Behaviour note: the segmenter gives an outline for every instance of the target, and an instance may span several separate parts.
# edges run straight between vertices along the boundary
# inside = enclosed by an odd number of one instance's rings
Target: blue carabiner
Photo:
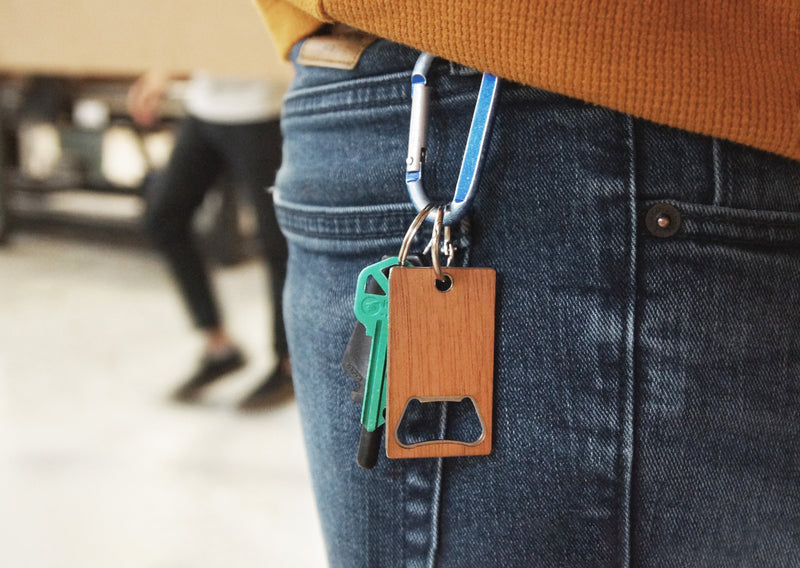
[[[443,224],[448,225],[460,220],[468,209],[475,195],[495,112],[499,83],[499,79],[495,76],[484,72],[480,87],[453,200],[447,206],[444,213]],[[412,73],[412,102],[406,177],[406,182],[410,198],[417,210],[421,211],[431,203],[425,192],[422,182],[422,170],[426,157],[429,96],[427,81],[427,74],[435,57],[427,53],[422,53],[416,63]],[[433,210],[426,219],[434,223],[437,211]]]

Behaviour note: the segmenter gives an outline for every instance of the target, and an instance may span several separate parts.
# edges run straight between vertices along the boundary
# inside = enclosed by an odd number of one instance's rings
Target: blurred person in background
[[[269,191],[281,160],[280,107],[283,90],[270,81],[220,77],[198,71],[189,80],[185,95],[186,116],[182,119],[175,147],[165,170],[154,178],[148,189],[147,231],[166,260],[195,325],[202,331],[206,342],[197,369],[173,392],[173,399],[182,402],[197,401],[208,386],[245,365],[245,356],[226,328],[212,287],[208,269],[192,236],[192,221],[207,192],[223,172],[229,174],[234,183],[244,184],[252,197],[258,219],[260,242],[268,269],[268,290],[273,306],[274,348],[278,362],[276,369],[237,405],[243,410],[254,410],[267,407],[292,393],[291,369],[282,314],[282,291],[286,273],[287,245],[277,225]],[[160,118],[161,104],[170,84],[171,78],[161,71],[150,71],[141,76],[131,87],[127,99],[128,110],[136,123],[143,128],[153,127]]]

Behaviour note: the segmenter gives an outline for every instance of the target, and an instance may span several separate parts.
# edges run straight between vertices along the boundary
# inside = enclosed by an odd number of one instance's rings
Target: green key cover
[[[384,412],[386,405],[386,361],[388,338],[388,270],[399,264],[398,256],[393,256],[362,269],[358,279],[355,297],[354,309],[356,317],[366,328],[366,335],[372,338],[361,416],[361,423],[370,433],[385,422]],[[369,292],[368,289],[375,290],[374,286],[368,286],[371,278],[376,283],[380,293]]]

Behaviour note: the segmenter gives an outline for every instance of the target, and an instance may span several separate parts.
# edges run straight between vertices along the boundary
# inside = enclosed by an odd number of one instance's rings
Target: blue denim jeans
[[[356,466],[360,408],[349,396],[355,385],[339,365],[354,322],[353,301],[359,270],[396,251],[415,213],[403,184],[410,108],[410,71],[419,53],[387,41],[377,41],[352,72],[297,66],[297,75],[283,108],[284,162],[277,177],[276,212],[291,249],[284,305],[298,401],[330,566],[347,568],[404,567],[798,567],[800,558],[800,164],[742,146],[649,123],[618,112],[509,82],[504,83],[479,193],[467,221],[456,227],[459,265],[494,267],[498,276],[494,400],[494,448],[489,457],[389,460],[382,455],[376,468],[366,472]],[[434,200],[451,200],[481,75],[439,59],[433,66],[426,188]],[[418,253],[430,234],[427,228],[413,247]]]

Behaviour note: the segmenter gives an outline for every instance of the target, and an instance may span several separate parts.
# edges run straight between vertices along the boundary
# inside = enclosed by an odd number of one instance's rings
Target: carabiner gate
[[[475,108],[453,200],[446,207],[443,221],[444,225],[450,225],[463,217],[474,198],[484,159],[495,111],[499,82],[498,77],[484,72]],[[421,211],[431,203],[425,192],[422,181],[422,169],[426,158],[429,94],[427,78],[434,56],[422,52],[416,63],[412,73],[412,102],[408,152],[406,163],[406,183],[410,197],[417,210]],[[436,211],[432,210],[425,219],[434,223],[436,219]]]

